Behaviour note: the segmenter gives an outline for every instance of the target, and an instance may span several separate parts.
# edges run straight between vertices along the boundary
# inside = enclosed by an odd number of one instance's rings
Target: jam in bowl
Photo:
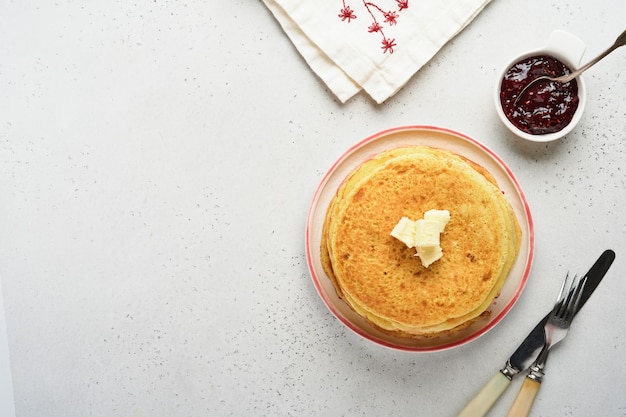
[[[580,76],[571,81],[564,83],[548,80],[539,80],[523,91],[533,80],[541,76],[555,77],[570,74],[575,65],[580,63],[585,47],[582,41],[565,32],[555,30],[546,46],[542,49],[524,54],[507,65],[498,80],[495,99],[497,111],[503,123],[518,136],[531,141],[544,142],[550,141],[563,137],[573,129],[582,116],[586,95],[584,82]]]
[[[509,121],[522,131],[534,135],[541,135],[560,131],[570,123],[579,104],[578,89],[578,84],[576,79],[566,83],[561,83],[548,80],[539,81],[522,93],[523,89],[532,81],[541,76],[547,76],[556,77],[569,74],[571,70],[563,63],[550,55],[539,55],[526,58],[516,63],[505,73],[500,86],[500,100],[502,108]]]

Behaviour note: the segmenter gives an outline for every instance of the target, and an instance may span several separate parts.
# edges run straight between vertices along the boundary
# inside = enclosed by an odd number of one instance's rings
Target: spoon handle
[[[619,47],[626,45],[626,30],[621,33],[611,47],[607,49],[597,57],[575,71],[565,76],[559,77],[558,80],[560,82],[567,82],[572,80],[612,52]]]

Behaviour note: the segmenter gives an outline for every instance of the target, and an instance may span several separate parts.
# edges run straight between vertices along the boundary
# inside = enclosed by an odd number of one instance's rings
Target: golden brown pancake
[[[421,146],[411,146],[386,151],[365,162],[351,173],[341,185],[329,206],[322,232],[321,257],[325,271],[333,283],[339,296],[359,314],[386,331],[409,337],[432,335],[463,326],[485,312],[502,287],[519,250],[521,231],[510,204],[504,197],[492,175],[481,166],[449,151]],[[425,269],[414,251],[389,233],[402,216],[417,220],[431,209],[450,211],[450,220],[441,236],[442,258]]]

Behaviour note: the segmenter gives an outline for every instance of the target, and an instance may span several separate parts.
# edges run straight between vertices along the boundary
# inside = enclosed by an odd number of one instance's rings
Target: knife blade
[[[481,390],[467,405],[457,417],[481,417],[485,415],[510,384],[514,376],[530,366],[545,344],[544,326],[550,314],[549,312],[532,330],[507,361],[504,368],[497,372]],[[587,280],[575,314],[577,314],[597,287],[615,259],[615,252],[607,248],[600,256],[590,269],[584,276]]]

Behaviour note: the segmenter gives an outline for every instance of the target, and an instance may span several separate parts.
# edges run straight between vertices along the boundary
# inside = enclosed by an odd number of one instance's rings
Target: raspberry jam
[[[545,55],[539,55],[526,58],[516,63],[505,73],[500,88],[500,100],[504,113],[510,122],[523,132],[535,135],[539,135],[557,132],[563,129],[570,123],[579,104],[578,85],[575,79],[566,83],[560,83],[547,80],[541,80],[531,87],[522,95],[515,106],[514,102],[521,90],[532,80],[542,75],[553,76],[559,76],[571,73],[571,71],[565,64],[553,57]]]

